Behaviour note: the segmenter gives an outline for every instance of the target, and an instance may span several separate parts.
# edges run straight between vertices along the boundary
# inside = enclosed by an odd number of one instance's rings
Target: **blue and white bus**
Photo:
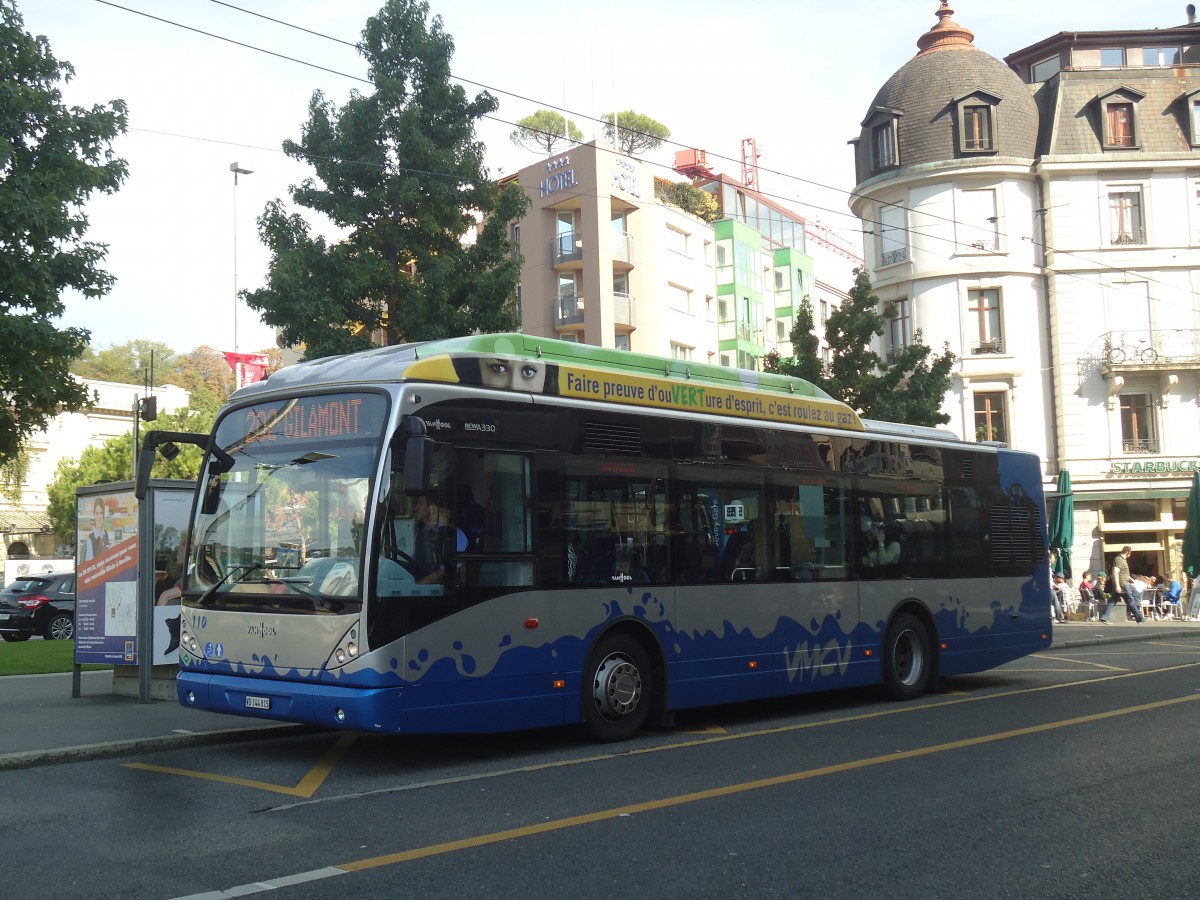
[[[892,698],[915,698],[942,677],[984,670],[1050,646],[1050,601],[1040,463],[1032,454],[960,440],[941,430],[867,421],[805,381],[508,333],[403,345],[299,364],[236,392],[207,437],[151,432],[141,454],[145,470],[157,446],[189,438],[207,448],[192,517],[182,601],[178,697],[187,707],[370,732],[490,732],[579,723],[598,741],[624,740],[648,723],[668,724],[677,709],[876,683]]]

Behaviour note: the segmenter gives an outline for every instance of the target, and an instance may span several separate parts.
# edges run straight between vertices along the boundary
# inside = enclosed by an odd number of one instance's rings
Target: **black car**
[[[75,589],[75,572],[34,574],[23,576],[6,586],[0,594],[0,637],[10,642],[27,640],[36,633],[50,640],[71,640],[74,635]]]

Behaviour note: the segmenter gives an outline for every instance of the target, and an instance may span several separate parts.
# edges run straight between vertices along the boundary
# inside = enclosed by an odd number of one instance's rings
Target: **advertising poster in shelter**
[[[109,493],[91,493],[77,496],[77,528],[75,653],[76,663],[131,664],[137,662],[137,643],[136,638],[138,591],[137,577],[139,544],[138,525],[138,504],[132,490]]]

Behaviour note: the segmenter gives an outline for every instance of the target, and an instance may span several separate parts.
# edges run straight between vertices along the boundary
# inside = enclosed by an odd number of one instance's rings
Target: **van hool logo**
[[[437,431],[444,431],[451,430],[453,427],[450,422],[439,418],[435,419],[430,419],[426,420],[426,425],[428,430]]]
[[[250,625],[247,630],[248,635],[255,636],[262,638],[272,637],[277,634],[276,628],[264,622]]]

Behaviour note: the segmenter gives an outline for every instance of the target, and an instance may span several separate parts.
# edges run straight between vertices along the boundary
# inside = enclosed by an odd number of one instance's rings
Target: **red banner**
[[[260,381],[265,375],[269,360],[265,354],[255,353],[239,353],[226,350],[223,355],[235,373],[238,387]]]

